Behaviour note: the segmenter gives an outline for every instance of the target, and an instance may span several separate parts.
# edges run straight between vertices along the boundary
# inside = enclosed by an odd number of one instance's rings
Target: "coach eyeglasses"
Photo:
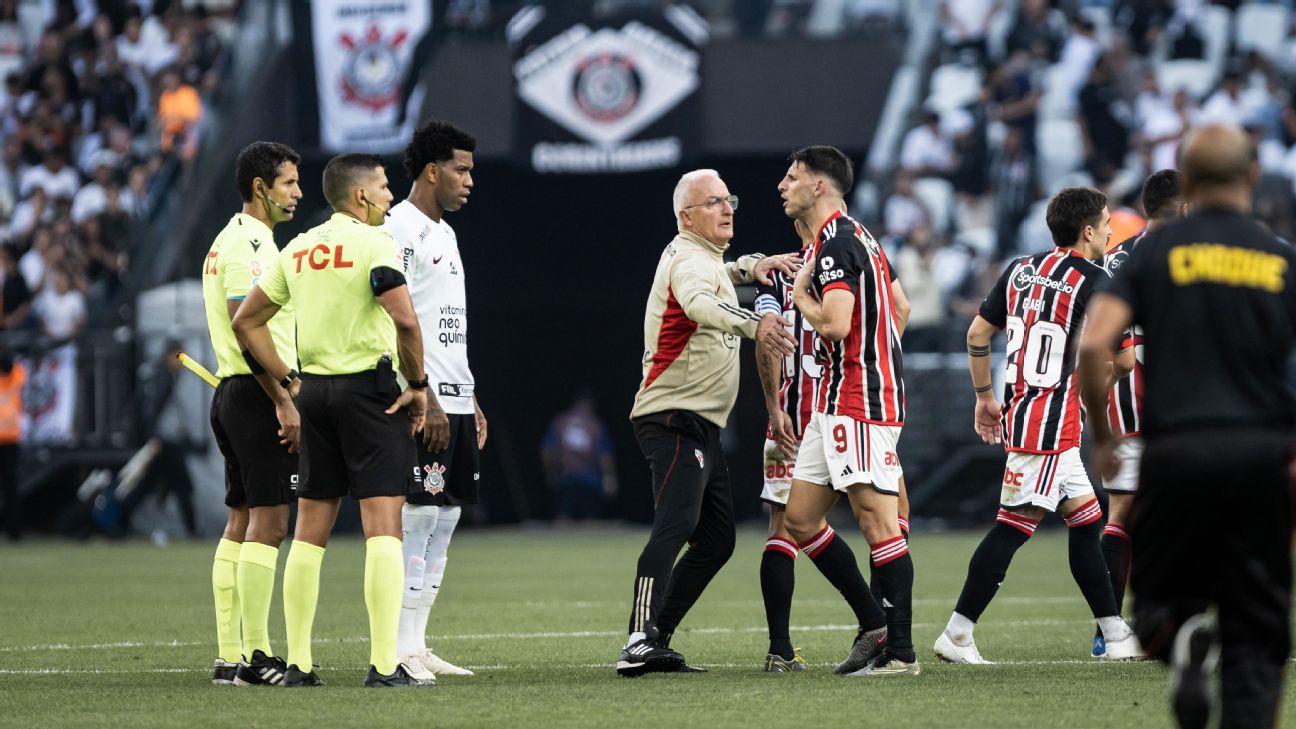
[[[738,196],[732,194],[726,197],[713,196],[702,202],[686,206],[680,209],[684,210],[700,206],[704,206],[709,210],[713,210],[723,203],[727,202],[732,210],[736,211],[739,206],[739,200]]]

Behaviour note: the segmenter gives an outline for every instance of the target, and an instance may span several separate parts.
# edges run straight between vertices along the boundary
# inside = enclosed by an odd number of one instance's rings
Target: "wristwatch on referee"
[[[415,390],[425,390],[429,385],[429,378],[425,375],[422,379],[416,380],[409,380],[407,383],[409,388]]]
[[[292,382],[300,378],[300,373],[294,369],[290,369],[283,379],[281,379],[279,383],[284,390],[289,390]]]

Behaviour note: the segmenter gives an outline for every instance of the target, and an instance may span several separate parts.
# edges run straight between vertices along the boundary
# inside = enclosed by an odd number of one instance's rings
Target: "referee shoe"
[[[323,686],[325,684],[315,671],[313,665],[311,671],[308,673],[301,671],[296,664],[292,664],[287,667],[284,678],[281,685],[286,688],[307,687]]]
[[[849,674],[864,668],[868,666],[883,654],[886,646],[888,631],[886,626],[872,630],[866,630],[860,627],[847,658],[834,669],[834,674]]]
[[[238,663],[230,662],[217,658],[215,660],[212,675],[212,683],[216,685],[233,685],[238,666]]]
[[[422,683],[412,677],[403,664],[398,664],[396,668],[390,675],[379,674],[375,666],[371,665],[363,683],[364,688],[405,688],[435,685],[431,683]]]
[[[684,657],[679,653],[669,648],[665,648],[646,638],[624,647],[616,665],[617,674],[626,677],[634,677],[653,672],[679,672],[685,665]]]
[[[234,676],[233,683],[238,686],[276,686],[282,683],[287,668],[284,659],[272,656],[268,656],[262,651],[258,649],[253,652],[251,661],[240,662]]]

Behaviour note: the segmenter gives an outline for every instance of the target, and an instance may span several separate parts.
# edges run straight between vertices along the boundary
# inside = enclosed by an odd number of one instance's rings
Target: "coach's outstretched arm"
[[[280,425],[281,443],[289,446],[291,452],[296,452],[299,444],[300,426],[299,415],[292,400],[301,381],[293,379],[287,390],[280,385],[290,374],[291,368],[284,364],[278,353],[267,323],[279,312],[281,306],[269,299],[259,286],[254,285],[233,316],[231,326],[243,350],[245,360],[267,394],[273,400]]]
[[[762,316],[754,312],[728,303],[715,294],[715,274],[710,272],[701,256],[684,254],[675,261],[670,274],[670,288],[687,317],[700,325],[761,342],[783,354],[794,352],[795,341],[787,331],[791,324],[781,316],[771,313]]]
[[[1111,353],[1111,343],[1120,339],[1125,329],[1131,324],[1132,310],[1124,300],[1111,294],[1101,292],[1094,295],[1088,307],[1087,320],[1079,346],[1079,373],[1082,400],[1088,412],[1100,414],[1088,419],[1094,438],[1091,452],[1091,464],[1096,472],[1107,478],[1115,477],[1117,463],[1113,456],[1116,439],[1107,418],[1100,415],[1106,412],[1108,395],[1111,387],[1111,368],[1106,365]]]

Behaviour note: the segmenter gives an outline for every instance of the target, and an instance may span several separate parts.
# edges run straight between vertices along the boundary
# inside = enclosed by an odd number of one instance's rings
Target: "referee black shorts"
[[[422,490],[407,497],[408,503],[418,505],[449,506],[472,505],[478,503],[480,463],[475,414],[449,414],[450,439],[446,448],[439,452],[430,452],[423,444],[421,438],[417,439],[418,458],[423,477]]]
[[[279,426],[273,403],[252,375],[237,375],[224,378],[217,387],[211,404],[210,423],[219,448],[225,460],[226,491],[225,504],[230,507],[259,507],[291,503],[297,483],[298,455],[289,452],[287,446],[280,445]]]
[[[389,415],[384,412],[398,398],[399,390],[394,375],[380,386],[374,370],[360,373],[332,376],[302,374],[302,383],[297,403],[301,418],[301,482],[297,493],[301,498],[328,499],[348,495],[357,500],[379,496],[405,496],[422,489],[421,470],[417,468],[414,441],[409,431],[409,419],[404,409]]]

